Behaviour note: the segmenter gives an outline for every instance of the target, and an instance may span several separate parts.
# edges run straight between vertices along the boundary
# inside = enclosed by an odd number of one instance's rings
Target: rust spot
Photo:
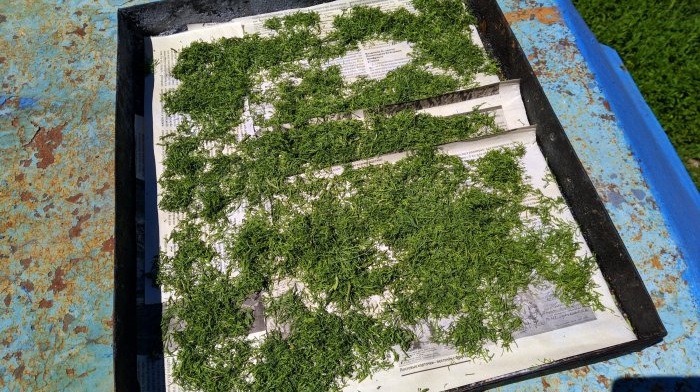
[[[602,114],[598,116],[601,118],[610,121],[615,121],[615,116],[610,114]]]
[[[4,302],[5,306],[9,307],[11,303],[12,299],[11,295],[9,294],[8,293],[4,299]]]
[[[79,16],[83,15],[82,14],[82,11],[78,10],[79,11],[74,12],[74,15]]]
[[[663,268],[662,263],[661,265],[660,259],[658,255],[655,255],[650,261],[653,267],[659,270],[662,270]]]
[[[103,81],[104,80],[106,76],[105,74],[101,74],[98,78],[99,81]]]
[[[14,378],[18,380],[22,378],[23,374],[24,374],[25,366],[23,363],[22,365],[18,366],[13,372],[13,374]]]
[[[87,333],[87,327],[85,326],[76,326],[73,331],[77,334],[78,333]]]
[[[31,200],[32,201],[37,201],[33,194],[27,191],[23,191],[20,193],[20,197],[21,201],[26,202]]]
[[[673,294],[677,288],[677,284],[673,281],[667,280],[669,279],[664,279],[661,284],[660,291],[663,293],[669,294]]]
[[[5,15],[1,14],[0,15],[0,23],[2,23],[6,21],[7,19],[7,17]]]
[[[566,48],[573,47],[574,45],[566,36],[565,38],[561,38],[558,42],[559,46]]]
[[[15,98],[11,97],[8,97],[4,102],[0,103],[0,108],[2,108],[6,106],[6,105],[11,106],[16,108],[19,104],[19,100]]]
[[[20,259],[20,263],[24,269],[27,269],[30,265],[32,261],[32,259],[30,258]]]
[[[612,112],[611,107],[608,101],[607,100],[603,100],[603,104],[606,109],[607,110]]]
[[[509,24],[512,24],[516,22],[530,20],[536,20],[544,24],[553,24],[561,21],[561,17],[556,7],[540,7],[536,8],[526,9],[505,13],[505,17]]]
[[[642,238],[642,230],[640,229],[637,234],[633,237],[633,241],[640,241]]]
[[[546,67],[546,56],[542,56],[543,53],[544,52],[537,48],[533,48],[533,52],[529,55],[528,56],[529,61],[534,65],[532,66],[537,66]]]
[[[69,202],[74,203],[78,203],[79,200],[83,197],[83,193],[79,193],[75,195],[67,198],[66,200]]]
[[[78,221],[69,231],[69,238],[73,238],[77,237],[81,234],[82,230],[82,224],[89,219],[92,215],[93,214],[88,213],[84,215],[82,215],[77,217]]]
[[[87,175],[83,176],[79,176],[78,178],[77,185],[78,187],[82,185],[82,183],[86,181],[89,177],[90,176]]]
[[[584,377],[590,372],[590,368],[587,366],[582,366],[584,367],[577,368],[573,370],[574,376],[577,377]]]
[[[101,249],[104,252],[113,252],[114,250],[115,245],[115,241],[114,237],[111,237],[111,238],[103,242]]]
[[[652,300],[656,308],[658,309],[664,306],[665,305],[665,301],[663,297],[659,296],[661,297],[652,296]],[[667,349],[663,348],[665,352],[665,350]]]
[[[82,27],[79,27],[72,31],[68,32],[68,34],[74,34],[80,36],[82,39],[86,35],[85,28],[88,26],[85,22]]]
[[[65,123],[56,127],[48,129],[40,127],[33,139],[27,144],[37,150],[36,156],[38,160],[36,166],[40,168],[44,169],[55,162],[54,151],[63,141],[63,135],[62,131],[66,128],[67,123]]]
[[[0,64],[4,64],[6,60],[6,58],[4,57],[0,57]]]
[[[75,317],[69,313],[66,313],[63,318],[62,322],[63,324],[62,328],[63,332],[67,332],[71,323],[75,320]]]
[[[109,184],[105,182],[102,187],[96,190],[96,194],[97,193],[101,196],[103,196],[107,189],[109,189]]]
[[[31,281],[27,280],[24,281],[20,283],[20,287],[24,289],[25,291],[30,292],[34,290],[34,285]]]
[[[67,287],[67,286],[62,278],[66,275],[60,266],[56,268],[52,282],[53,283],[49,286],[49,290],[54,292],[54,294],[63,290]]]
[[[52,300],[42,299],[39,304],[39,308],[50,308],[53,306],[53,302]]]
[[[541,382],[544,390],[545,389],[551,387],[551,386],[547,381],[545,378],[541,378]]]
[[[76,372],[74,368],[66,368],[65,371],[67,376],[72,377],[77,377],[79,378],[87,376],[88,372],[84,372],[80,374],[76,374]]]
[[[24,167],[26,167],[30,166],[31,162],[31,159],[28,159],[24,160],[20,160],[20,164]]]
[[[18,173],[20,174],[15,175],[15,181],[20,182],[24,180],[25,176],[23,173]],[[13,126],[15,126],[14,123]]]
[[[43,207],[43,211],[46,213],[51,209],[55,207],[54,203],[53,202]]]

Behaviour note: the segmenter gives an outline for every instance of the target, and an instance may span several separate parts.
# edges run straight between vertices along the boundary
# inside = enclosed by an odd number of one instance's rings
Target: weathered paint
[[[682,273],[688,266],[668,232],[664,218],[642,174],[639,163],[626,142],[624,132],[635,131],[621,129],[618,122],[578,46],[574,35],[562,16],[554,0],[531,1],[497,0],[501,7],[572,144],[595,186],[638,269],[668,331],[663,343],[639,352],[604,362],[504,387],[499,390],[535,391],[546,390],[593,391],[610,389],[616,379],[632,377],[700,375],[697,366],[700,361],[700,336],[697,332],[699,320],[697,298],[693,298]]]
[[[113,390],[112,312],[114,213],[113,147],[116,34],[116,15],[114,7],[107,3],[91,2],[9,1],[0,8],[0,217],[0,390],[14,391],[31,390]]]
[[[0,8],[0,213],[0,310],[0,390],[113,390],[112,311],[114,224],[114,94],[116,75],[116,7],[139,4],[147,1],[103,0],[70,0],[61,2],[14,0]],[[697,307],[681,275],[687,265],[666,230],[664,220],[615,119],[554,0],[532,1],[499,0],[543,87],[607,207],[653,297],[669,333],[663,344],[617,359],[502,388],[508,390],[598,390],[610,388],[615,379],[635,375],[697,375],[694,364],[700,363]]]

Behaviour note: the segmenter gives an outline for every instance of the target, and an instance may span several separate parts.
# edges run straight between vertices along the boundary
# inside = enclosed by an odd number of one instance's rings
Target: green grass
[[[579,12],[601,43],[608,45],[617,50],[646,100],[665,130],[696,185],[700,187],[700,118],[698,114],[700,106],[700,54],[700,2],[682,0],[678,1],[630,0],[613,1],[597,0],[572,0]]]

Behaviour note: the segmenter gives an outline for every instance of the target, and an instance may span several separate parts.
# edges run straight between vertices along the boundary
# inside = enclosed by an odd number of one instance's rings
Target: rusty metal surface
[[[111,3],[87,2],[19,1],[11,0],[0,7],[0,217],[0,390],[14,391],[33,390],[85,390],[96,391],[113,389],[112,309],[114,226],[113,142],[116,29],[116,15]]]
[[[624,132],[634,132],[621,129],[586,60],[577,46],[576,39],[565,22],[554,0],[533,1],[497,0],[501,7],[572,144],[602,199],[650,293],[668,332],[663,343],[645,350],[608,361],[504,387],[500,390],[534,391],[547,390],[593,391],[610,389],[617,380],[632,377],[700,375],[700,335],[698,331],[698,299],[693,297],[683,274],[687,264],[668,232],[664,218],[643,176],[638,162],[626,142]],[[625,384],[618,381],[617,386],[624,389]]]
[[[0,8],[0,212],[0,310],[0,390],[112,390],[114,386],[112,335],[114,232],[114,106],[116,70],[116,8],[148,1],[70,0],[58,3],[45,0],[11,0]],[[653,297],[669,333],[663,344],[617,359],[502,388],[506,390],[608,390],[616,379],[634,375],[691,375],[700,359],[697,307],[681,274],[687,265],[666,230],[664,220],[615,119],[554,1],[530,2],[499,0],[576,150],[607,207]]]

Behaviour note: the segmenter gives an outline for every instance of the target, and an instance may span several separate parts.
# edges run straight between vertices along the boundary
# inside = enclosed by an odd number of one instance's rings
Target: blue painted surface
[[[579,36],[574,33],[560,9],[557,0],[540,1],[536,4],[514,0],[498,0],[519,42],[529,59],[550,102],[603,201],[650,293],[669,334],[663,343],[645,350],[608,361],[501,388],[510,391],[568,390],[577,391],[610,389],[615,381],[626,377],[675,376],[699,375],[698,365],[700,361],[700,338],[696,331],[698,327],[698,302],[683,275],[688,269],[688,262],[669,232],[667,218],[659,207],[661,195],[654,192],[643,172],[637,154],[627,142],[628,135],[635,128],[625,128],[610,100],[601,87],[602,82],[591,68],[581,49],[586,43],[600,45],[590,36]],[[665,154],[669,151],[659,150],[655,154]],[[649,132],[662,132],[659,127]]]
[[[114,384],[112,335],[113,327],[114,155],[113,151],[116,27],[115,9],[103,2],[67,1],[5,1],[0,8],[0,380],[0,391],[110,391]]]
[[[0,11],[0,212],[0,358],[0,390],[100,391],[113,389],[112,322],[114,195],[114,108],[116,72],[116,7],[146,3],[142,0],[70,0],[58,2],[40,0],[4,3]],[[596,70],[588,64],[585,43],[597,44],[593,38],[577,34],[561,4],[553,0],[533,1],[499,0],[545,91],[619,231],[670,333],[664,343],[639,353],[502,388],[506,390],[608,390],[616,380],[629,376],[683,376],[698,373],[700,346],[697,299],[687,285],[688,253],[685,258],[668,229],[675,224],[664,207],[668,201],[644,165],[644,154],[628,145],[630,130]],[[661,137],[659,128],[650,127],[651,137]],[[661,148],[664,157],[673,159],[673,152]]]
[[[602,89],[625,132],[625,138],[638,160],[647,183],[659,202],[659,207],[664,214],[668,228],[682,252],[687,263],[685,279],[689,282],[696,298],[700,297],[700,193],[691,179],[658,121],[645,101],[616,51],[609,47],[599,44],[569,0],[557,0],[563,17],[577,40],[579,49],[588,62]]]

